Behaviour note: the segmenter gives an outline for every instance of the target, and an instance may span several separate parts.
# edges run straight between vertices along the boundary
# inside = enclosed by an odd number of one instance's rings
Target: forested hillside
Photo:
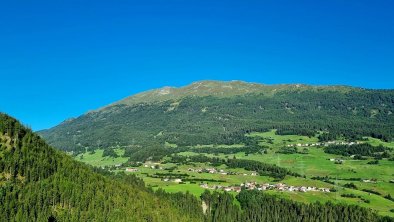
[[[40,137],[24,127],[14,119],[4,114],[0,114],[0,221],[130,221],[202,221],[202,211],[199,203],[192,205],[187,210],[174,204],[172,199],[176,198],[177,202],[182,203],[183,198],[187,199],[188,195],[166,198],[160,198],[151,191],[147,190],[142,181],[133,176],[119,175],[111,175],[107,173],[94,172],[93,169],[82,163],[73,160],[67,155],[48,146]],[[193,206],[198,208],[190,210]]]
[[[213,144],[231,144],[243,142],[245,133],[253,131],[267,131],[271,129],[277,129],[278,134],[314,135],[318,132],[326,132],[320,136],[322,140],[334,139],[339,137],[351,140],[357,139],[363,136],[370,136],[387,141],[394,139],[394,90],[374,90],[346,87],[318,87],[302,85],[275,85],[271,86],[236,82],[200,82],[180,89],[166,88],[139,94],[118,102],[114,104],[65,122],[53,128],[39,132],[49,143],[64,150],[81,152],[88,148],[94,149],[121,146],[137,147],[158,146],[168,142],[180,145]]]
[[[201,196],[202,200],[207,204],[209,215],[206,221],[229,222],[247,221],[254,222],[315,222],[319,221],[332,222],[351,222],[355,221],[360,222],[393,222],[393,218],[377,216],[374,212],[357,206],[340,205],[335,205],[330,203],[322,204],[318,202],[309,204],[302,204],[280,198],[257,191],[253,191],[243,190],[236,196],[241,208],[234,204],[234,198],[230,195],[226,193],[222,193],[205,191]]]

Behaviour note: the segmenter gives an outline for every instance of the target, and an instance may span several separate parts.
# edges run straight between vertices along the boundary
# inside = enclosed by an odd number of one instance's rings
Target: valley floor
[[[318,137],[310,137],[291,135],[282,136],[276,135],[274,131],[262,133],[253,133],[246,136],[258,138],[260,147],[268,146],[267,152],[261,153],[247,154],[240,152],[229,154],[218,153],[216,154],[202,153],[206,156],[224,159],[233,158],[251,160],[272,164],[289,169],[307,177],[286,176],[282,181],[268,176],[261,176],[256,172],[238,168],[229,168],[225,165],[213,166],[208,163],[170,163],[167,157],[157,163],[148,161],[135,166],[128,165],[126,157],[102,157],[103,150],[97,150],[93,153],[86,153],[78,155],[76,159],[98,167],[108,168],[113,171],[135,174],[142,178],[146,184],[154,189],[162,188],[170,192],[189,192],[198,196],[206,189],[226,190],[235,194],[242,188],[260,190],[264,192],[302,202],[328,202],[354,204],[376,210],[379,214],[394,217],[394,201],[384,197],[394,196],[394,161],[386,159],[379,160],[379,164],[366,164],[373,159],[356,160],[351,157],[346,157],[325,153],[323,149],[324,144],[318,144]],[[298,147],[305,150],[305,153],[293,153],[289,154],[277,153],[282,147]],[[368,137],[366,141],[358,141],[375,145],[383,145],[394,149],[394,143],[387,143]],[[243,147],[242,143],[229,146],[212,145],[196,146],[201,148],[206,147]],[[177,155],[186,156],[201,155],[201,153],[191,152],[182,152]],[[121,156],[125,151],[118,148],[117,153]],[[167,144],[168,147],[176,147],[176,144]],[[345,141],[334,141],[339,144]]]

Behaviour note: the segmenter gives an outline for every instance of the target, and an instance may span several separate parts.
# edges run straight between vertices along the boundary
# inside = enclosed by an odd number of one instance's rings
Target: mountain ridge
[[[64,120],[57,125],[51,128],[39,130],[38,132],[49,130],[57,126],[69,123],[81,116],[88,114],[102,111],[112,106],[121,105],[129,105],[160,103],[173,100],[174,101],[180,100],[189,97],[198,97],[211,96],[223,98],[248,94],[264,94],[267,96],[272,96],[279,91],[291,90],[316,89],[338,91],[346,92],[352,89],[357,90],[365,90],[365,88],[343,85],[314,85],[299,83],[268,84],[238,80],[225,81],[215,80],[201,80],[179,87],[169,86],[165,86],[148,90],[133,94],[109,104],[86,112],[76,117],[71,117]],[[196,89],[201,88],[211,89],[209,91],[200,93]],[[230,89],[236,89],[232,93]],[[224,89],[221,92],[218,88]],[[251,88],[248,91],[247,88]],[[191,92],[190,89],[194,89]]]
[[[112,103],[94,110],[88,111],[87,113],[101,110],[110,106],[122,104],[127,105],[133,105],[141,103],[151,103],[162,102],[170,100],[178,100],[189,96],[191,97],[195,96],[200,97],[208,96],[227,97],[257,93],[263,93],[271,96],[278,92],[286,90],[301,90],[306,89],[342,91],[346,92],[351,89],[358,90],[362,90],[365,88],[342,85],[314,85],[299,83],[268,84],[253,82],[249,82],[238,80],[225,81],[211,80],[202,80],[193,82],[190,84],[179,87],[170,86],[166,86],[154,89],[144,91],[131,95]]]

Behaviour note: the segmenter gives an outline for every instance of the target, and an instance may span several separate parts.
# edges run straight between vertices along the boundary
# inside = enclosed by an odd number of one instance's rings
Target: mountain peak
[[[208,96],[223,97],[227,97],[257,93],[261,93],[269,96],[285,90],[293,90],[295,91],[311,89],[319,89],[339,91],[348,91],[352,87],[338,86],[314,86],[303,84],[272,84],[272,85],[257,83],[253,83],[237,80],[226,81],[208,80],[204,80],[200,81],[197,81],[182,87],[172,87],[168,86],[139,93],[126,98],[110,105],[116,105],[121,104],[128,105],[132,105],[144,103],[152,103],[161,102],[169,100],[180,100],[186,97],[194,96],[201,97]]]

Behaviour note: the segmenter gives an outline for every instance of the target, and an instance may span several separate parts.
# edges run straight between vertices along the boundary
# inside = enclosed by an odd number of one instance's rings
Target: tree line
[[[207,206],[206,221],[213,222],[236,222],[240,221],[261,222],[313,222],[320,221],[345,222],[349,221],[366,222],[392,222],[394,219],[389,217],[383,217],[368,209],[354,205],[334,204],[330,202],[324,203],[319,202],[307,204],[285,199],[259,191],[253,190],[242,190],[235,198],[230,194],[226,193],[212,192],[206,190],[201,196],[201,198]],[[239,202],[239,206],[235,204],[235,200]]]

